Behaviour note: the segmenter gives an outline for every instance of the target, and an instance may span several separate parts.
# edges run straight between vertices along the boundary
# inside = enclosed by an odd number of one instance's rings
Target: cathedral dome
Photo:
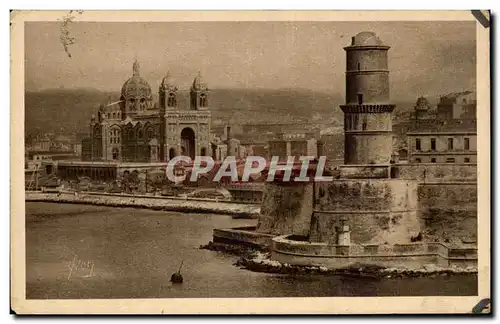
[[[139,75],[139,64],[136,60],[133,65],[133,76],[126,81],[122,87],[121,93],[122,99],[135,98],[152,98],[152,93],[151,88],[147,81]]]
[[[151,88],[147,81],[145,81],[142,77],[138,76],[133,76],[125,82],[121,90],[121,94],[123,98],[138,98],[142,97],[147,98],[151,97],[152,93]]]

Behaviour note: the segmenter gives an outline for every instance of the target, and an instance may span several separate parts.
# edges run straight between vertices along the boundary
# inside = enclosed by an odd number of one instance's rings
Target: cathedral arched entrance
[[[181,132],[181,154],[185,156],[189,156],[192,159],[196,158],[195,157],[196,152],[195,147],[195,132],[189,127],[185,127]]]

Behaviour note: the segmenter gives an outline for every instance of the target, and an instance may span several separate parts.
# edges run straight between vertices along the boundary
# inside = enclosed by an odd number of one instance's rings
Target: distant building
[[[233,156],[237,159],[245,158],[248,154],[245,146],[241,144],[239,140],[233,138],[229,140],[230,144],[228,145],[227,141],[217,144],[215,144],[215,153],[213,157],[215,161],[219,161],[223,160],[228,156]]]
[[[78,160],[78,156],[74,152],[70,151],[29,151],[25,156],[25,169],[35,169],[40,168],[43,162],[56,161]]]
[[[51,134],[44,133],[42,134],[38,134],[32,141],[31,145],[30,150],[35,151],[47,151],[51,150],[53,141],[52,140]]]
[[[208,88],[199,74],[194,80],[190,90],[190,96],[189,109],[179,109],[177,98],[178,89],[173,83],[169,73],[163,79],[159,88],[159,104],[153,104],[153,97],[151,88],[147,81],[140,76],[139,64],[136,60],[133,65],[133,75],[124,83],[119,100],[100,107],[96,116],[92,117],[90,124],[91,131],[90,141],[82,141],[82,156],[86,161],[89,157],[89,144],[90,146],[90,161],[147,162],[152,163],[169,160],[178,155],[184,155],[193,158],[197,155],[211,155],[210,135],[211,115],[208,109]]]
[[[82,152],[81,157],[82,161],[91,161],[92,159],[92,139],[91,137],[87,137],[82,139],[82,145],[81,143],[82,148]]]
[[[431,119],[435,119],[436,117],[436,110],[431,108],[431,106],[428,100],[424,97],[419,97],[414,108],[414,111],[413,118],[417,120]]]
[[[321,147],[322,149],[320,155],[324,155],[330,163],[343,163],[344,155],[344,135],[341,133],[337,134],[329,134],[321,135],[320,140],[322,145]]]
[[[269,141],[268,145],[269,145],[268,157],[278,156],[281,161],[286,161],[288,156],[293,156],[297,157],[304,156],[311,156],[318,157],[318,142],[316,134],[311,132],[306,132],[302,133],[296,132],[291,133],[284,133],[278,134],[276,138]]]
[[[231,130],[231,126],[225,126],[223,136],[221,137],[216,136],[212,141],[212,146],[213,152],[212,156],[214,160],[219,161],[224,160],[228,156],[233,156],[237,159],[245,158],[248,155],[246,147],[242,145],[240,140],[232,137]]]
[[[72,146],[73,150],[78,157],[81,157],[82,155],[82,144],[81,142],[79,143],[73,143]]]
[[[452,93],[441,97],[437,106],[437,111],[438,119],[476,119],[476,94],[471,91],[463,91],[465,92]]]
[[[454,93],[441,97],[437,107],[437,112],[435,115],[422,113],[425,111],[419,103],[423,102],[422,98],[418,99],[415,109],[415,119],[410,122],[407,135],[408,141],[408,159],[409,163],[477,163],[477,125],[475,116],[476,108],[476,102],[474,93],[467,91],[468,92]]]

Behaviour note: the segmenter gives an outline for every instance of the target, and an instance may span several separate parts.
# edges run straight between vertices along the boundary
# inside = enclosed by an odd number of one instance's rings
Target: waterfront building
[[[100,106],[97,115],[93,115],[90,124],[90,138],[82,140],[82,155],[84,160],[99,161],[136,162],[148,162],[153,163],[167,161],[178,155],[185,155],[193,158],[197,155],[211,155],[210,135],[211,115],[209,108],[209,90],[200,73],[195,77],[191,86],[188,109],[180,109],[178,103],[178,90],[169,72],[162,80],[158,90],[159,102],[154,104],[151,86],[140,74],[140,66],[137,60],[133,64],[133,74],[122,86],[120,99]]]
[[[476,104],[474,92],[466,91],[467,92],[453,93],[441,97],[436,110],[430,109],[428,103],[423,106],[424,98],[419,98],[416,104],[414,118],[410,121],[407,135],[408,141],[408,154],[410,163],[453,163],[458,164],[477,163],[477,137]]]

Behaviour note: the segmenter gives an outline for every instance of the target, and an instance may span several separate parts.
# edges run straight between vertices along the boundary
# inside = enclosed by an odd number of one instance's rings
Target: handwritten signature
[[[83,260],[79,259],[77,255],[74,255],[73,259],[69,264],[68,262],[68,267],[69,271],[67,279],[69,280],[75,275],[79,275],[84,278],[88,278],[93,276],[94,274],[94,268],[95,264],[92,261],[88,260]]]

